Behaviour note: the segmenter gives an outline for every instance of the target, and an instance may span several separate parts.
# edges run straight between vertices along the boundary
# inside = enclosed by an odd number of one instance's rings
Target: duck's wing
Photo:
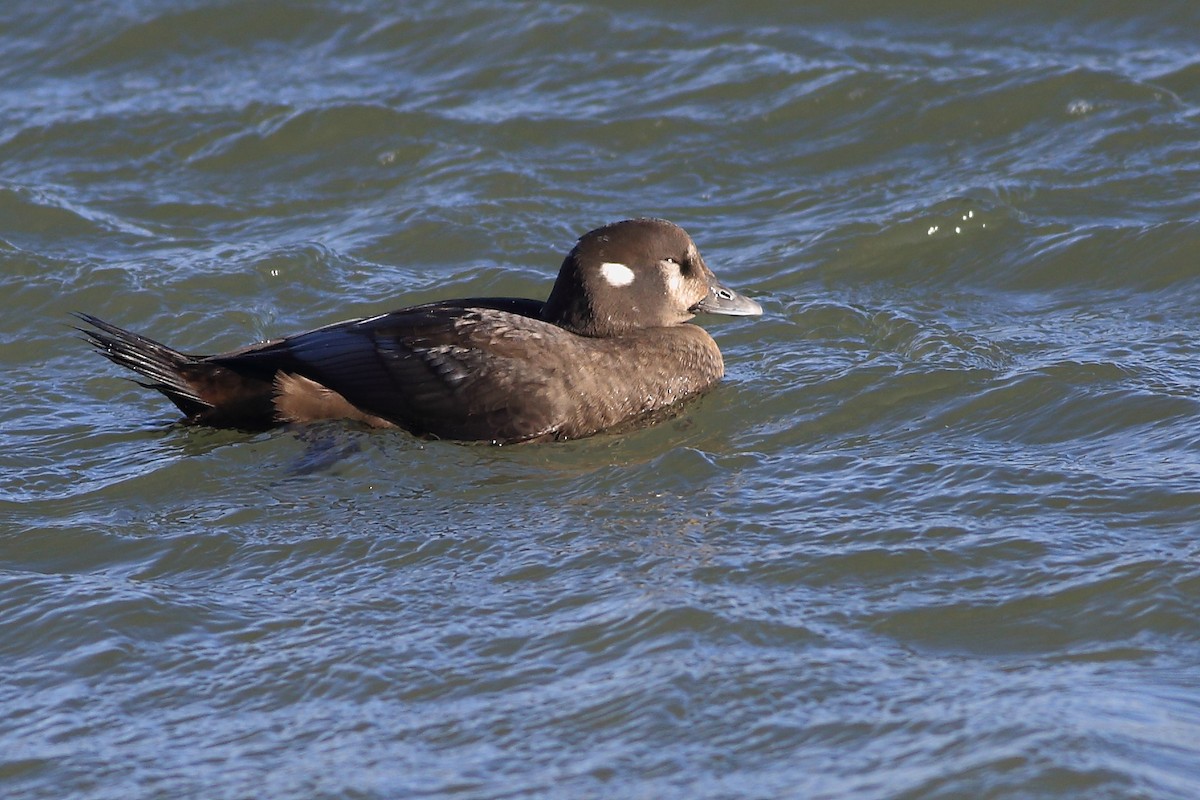
[[[518,441],[551,434],[556,398],[553,370],[541,368],[553,350],[554,333],[564,332],[529,315],[458,301],[416,307],[360,320],[348,321],[209,358],[210,362],[244,374],[299,376],[317,385],[315,389],[336,393],[357,410],[421,434],[464,440]],[[541,308],[534,301],[496,301],[492,304],[527,312]]]

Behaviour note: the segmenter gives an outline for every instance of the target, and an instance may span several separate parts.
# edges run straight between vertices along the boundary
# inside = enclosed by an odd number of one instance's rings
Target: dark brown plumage
[[[718,283],[686,232],[665,220],[638,219],[615,223],[585,234],[566,257],[548,301],[485,297],[438,302],[332,325],[216,355],[188,355],[84,313],[77,316],[90,327],[80,329],[105,357],[144,376],[144,385],[164,393],[192,423],[250,429],[330,418],[349,418],[377,427],[397,426],[422,436],[503,443],[578,438],[657,415],[710,389],[723,375],[723,360],[714,340],[701,328],[685,323],[698,311],[753,316],[762,308]]]

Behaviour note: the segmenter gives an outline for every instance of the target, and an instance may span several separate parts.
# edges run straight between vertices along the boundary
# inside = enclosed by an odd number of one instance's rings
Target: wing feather
[[[549,324],[505,310],[434,303],[364,320],[356,320],[329,326],[213,358],[220,363],[236,368],[270,364],[273,370],[302,375],[340,394],[356,407],[416,432],[449,438],[522,439],[546,434],[554,420],[554,376],[538,369],[537,353]]]

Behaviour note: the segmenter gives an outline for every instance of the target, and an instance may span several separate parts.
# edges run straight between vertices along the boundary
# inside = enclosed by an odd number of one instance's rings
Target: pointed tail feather
[[[201,359],[177,351],[161,343],[123,329],[89,314],[75,312],[75,316],[91,328],[76,327],[100,353],[114,363],[131,370],[147,378],[149,382],[139,384],[159,391],[191,418],[214,409],[212,404],[201,397],[196,388],[184,375],[185,368],[198,363]]]

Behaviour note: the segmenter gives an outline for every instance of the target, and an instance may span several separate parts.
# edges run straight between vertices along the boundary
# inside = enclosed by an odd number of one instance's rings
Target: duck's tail
[[[89,314],[75,313],[76,317],[90,327],[76,327],[101,354],[114,363],[131,370],[146,378],[149,382],[135,381],[141,385],[161,392],[192,420],[214,410],[214,404],[202,397],[198,386],[188,376],[202,362],[203,357],[184,354],[156,341],[123,329]]]

